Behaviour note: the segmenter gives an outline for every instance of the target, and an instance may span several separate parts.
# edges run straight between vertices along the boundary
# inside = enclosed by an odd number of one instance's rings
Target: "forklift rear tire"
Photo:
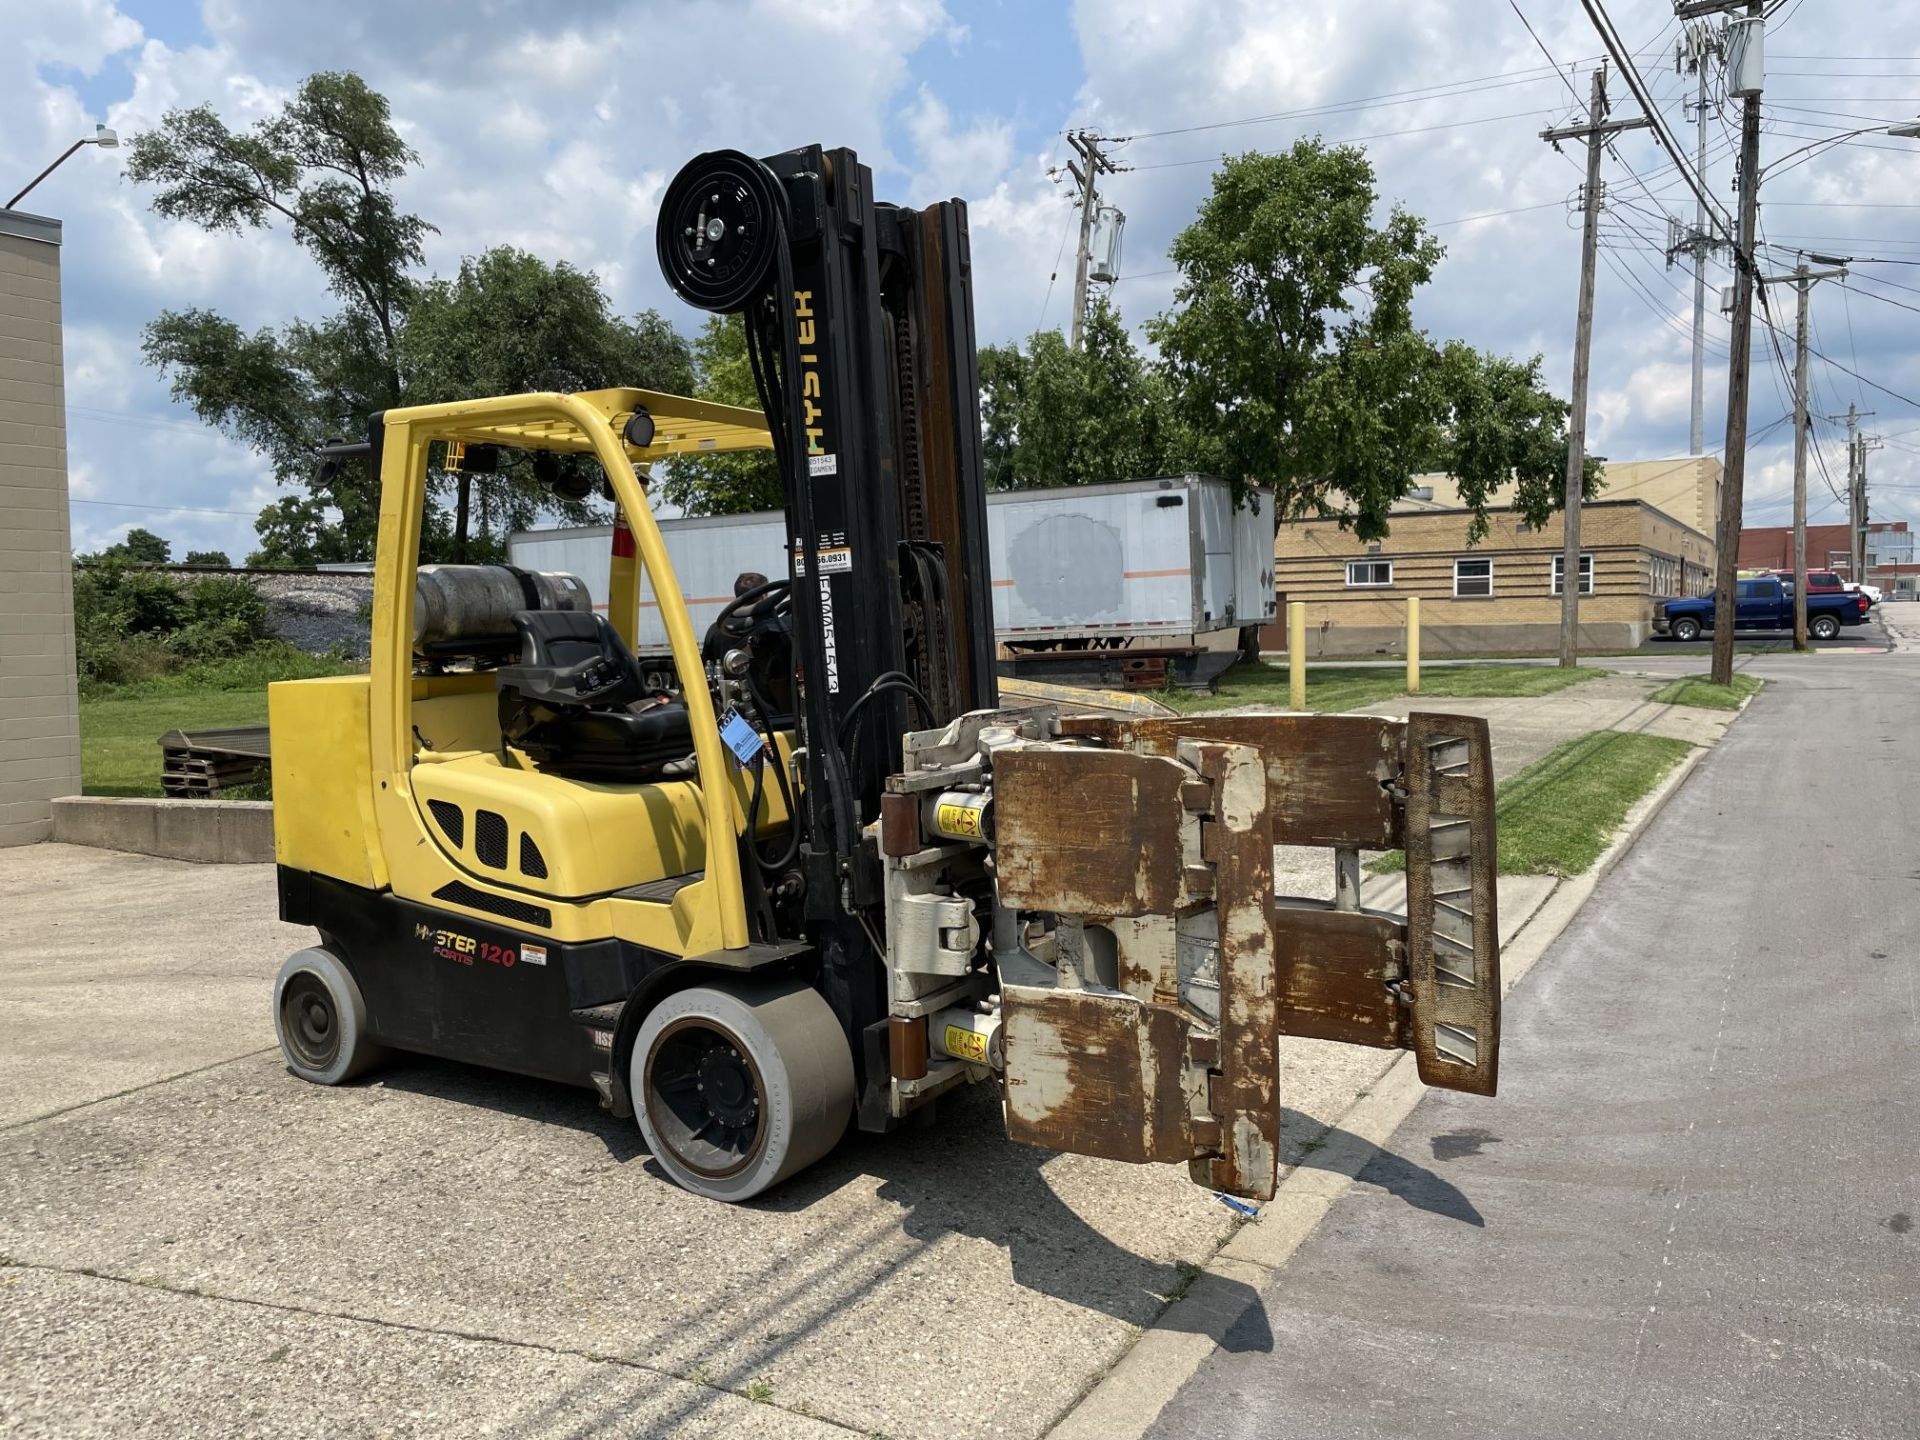
[[[826,1155],[845,1133],[855,1104],[855,1082],[851,1052],[842,1027],[825,999],[799,979],[689,988],[672,994],[647,1015],[634,1039],[629,1090],[650,1152],[676,1183],[695,1194],[729,1203],[751,1199]]]
[[[337,956],[321,947],[298,951],[283,964],[276,981],[273,1001],[277,1033],[289,1069],[300,1078],[322,1085],[338,1085],[363,1073],[386,1058],[386,1050],[369,1037],[364,999],[350,972]]]

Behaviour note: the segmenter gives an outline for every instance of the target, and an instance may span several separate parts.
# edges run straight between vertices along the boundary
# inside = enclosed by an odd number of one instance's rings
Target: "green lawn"
[[[1656,690],[1649,698],[1655,702],[1705,708],[1734,710],[1763,687],[1764,680],[1750,675],[1735,673],[1729,686],[1715,685],[1708,676],[1690,677],[1674,681]]]
[[[1633,805],[1650,791],[1693,748],[1684,740],[1634,733],[1598,731],[1567,741],[1498,785],[1496,804],[1498,873],[1576,876],[1587,872],[1604,851]],[[1404,855],[1395,851],[1374,862],[1369,868],[1381,873],[1404,869]]]
[[[1519,697],[1550,694],[1609,672],[1588,668],[1566,670],[1553,666],[1488,665],[1431,667],[1422,670],[1420,697],[1425,698]],[[1307,709],[1335,713],[1405,695],[1405,669],[1308,664]],[[1220,679],[1215,695],[1173,689],[1159,697],[1172,708],[1184,712],[1204,711],[1253,704],[1288,705],[1288,673],[1284,664],[1238,664]]]
[[[124,698],[83,699],[80,705],[83,792],[92,795],[125,796],[155,796],[160,794],[161,754],[157,739],[172,729],[222,728],[266,723],[267,693],[262,689],[251,691],[189,690]]]
[[[284,646],[270,645],[231,659],[195,666],[163,678],[107,689],[83,691],[79,704],[83,793],[110,796],[156,796],[160,794],[161,753],[157,740],[172,729],[215,729],[267,723],[267,685],[270,681],[346,673],[354,667],[329,658],[309,656]]]

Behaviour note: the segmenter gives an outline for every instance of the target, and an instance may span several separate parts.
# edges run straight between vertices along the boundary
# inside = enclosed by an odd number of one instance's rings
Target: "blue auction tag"
[[[729,707],[721,719],[719,727],[720,736],[742,766],[750,764],[765,746],[760,734],[733,707]]]

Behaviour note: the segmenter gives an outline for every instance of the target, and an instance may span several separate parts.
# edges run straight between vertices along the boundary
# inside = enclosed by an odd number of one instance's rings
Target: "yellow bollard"
[[[1406,625],[1407,675],[1406,689],[1408,694],[1418,694],[1420,687],[1420,601],[1417,596],[1408,598]]]
[[[1306,710],[1305,602],[1288,603],[1289,704],[1292,710],[1302,711]]]

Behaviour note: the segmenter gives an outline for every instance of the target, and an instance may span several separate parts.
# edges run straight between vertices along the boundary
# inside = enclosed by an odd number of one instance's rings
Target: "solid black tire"
[[[678,1185],[700,1196],[731,1203],[753,1198],[825,1156],[844,1135],[856,1101],[853,1061],[844,1030],[823,996],[798,979],[691,987],[668,996],[643,1020],[633,1046],[629,1083],[634,1109],[652,1156]],[[695,1167],[667,1140],[658,1107],[664,1103],[653,1085],[652,1064],[663,1038],[689,1022],[726,1037],[750,1059],[762,1129],[756,1146],[732,1174],[708,1174]]]
[[[349,970],[335,954],[319,946],[295,952],[282,966],[275,981],[273,1002],[276,1033],[289,1069],[300,1078],[322,1085],[337,1085],[362,1074],[385,1059],[388,1051],[369,1037],[365,1001]]]

